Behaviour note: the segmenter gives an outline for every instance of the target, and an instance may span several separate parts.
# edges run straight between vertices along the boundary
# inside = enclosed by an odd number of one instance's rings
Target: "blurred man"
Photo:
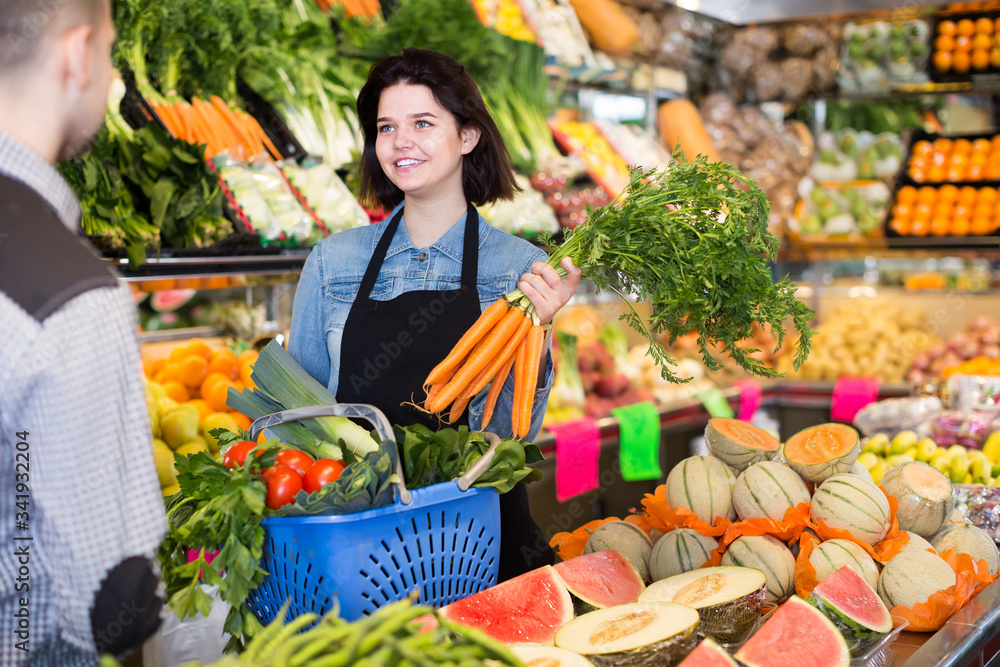
[[[154,554],[166,528],[154,461],[137,343],[135,313],[129,290],[79,237],[80,205],[52,164],[85,151],[102,123],[111,74],[110,53],[115,37],[108,0],[0,0],[0,665],[95,665],[101,653],[125,654],[157,629],[162,603]]]

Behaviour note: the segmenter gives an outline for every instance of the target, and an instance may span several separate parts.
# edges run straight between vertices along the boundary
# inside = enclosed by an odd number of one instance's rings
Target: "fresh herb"
[[[769,263],[775,261],[780,241],[768,231],[769,201],[755,182],[742,176],[731,164],[708,162],[703,156],[688,162],[678,149],[668,171],[632,169],[628,188],[611,204],[598,210],[588,207],[588,221],[566,234],[564,243],[552,251],[548,263],[565,275],[558,262],[568,256],[599,289],[609,289],[652,305],[649,329],[633,307],[621,318],[649,341],[649,354],[661,366],[664,379],[682,381],[669,367],[676,364],[654,335],[665,334],[669,342],[695,331],[704,364],[714,371],[722,367],[708,349],[717,344],[743,368],[757,375],[772,377],[778,373],[750,355],[757,349],[739,347],[738,343],[754,335],[754,324],[770,325],[780,349],[789,319],[799,333],[794,360],[795,369],[806,359],[811,348],[811,309],[796,299],[795,285],[786,279],[774,282]],[[508,301],[533,311],[530,301],[518,290],[507,296]]]
[[[278,449],[270,448],[252,452],[242,466],[230,470],[204,452],[188,456],[174,455],[181,490],[167,501],[168,534],[158,551],[168,598],[168,608],[183,619],[210,612],[212,601],[202,586],[218,585],[218,596],[231,606],[223,630],[231,635],[226,651],[239,650],[247,639],[260,631],[259,622],[244,604],[249,592],[263,581],[267,573],[260,565],[264,536],[261,520],[265,514],[266,487],[260,479],[260,472],[273,464]],[[237,436],[230,433],[220,444],[230,444]],[[218,551],[209,563],[205,555]],[[187,562],[192,551],[197,557]]]
[[[447,428],[434,432],[421,424],[407,427],[395,426],[395,436],[400,447],[407,487],[412,490],[456,479],[469,469],[490,447],[482,433],[468,431],[468,427]],[[486,471],[474,482],[473,486],[496,488],[499,493],[506,493],[521,481],[529,483],[542,477],[541,471],[525,467],[525,463],[533,463],[543,460],[540,450],[535,444],[510,439],[502,441],[495,451],[494,457]]]

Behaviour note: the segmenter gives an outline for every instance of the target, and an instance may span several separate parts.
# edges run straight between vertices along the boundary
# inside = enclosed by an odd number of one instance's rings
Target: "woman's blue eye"
[[[392,125],[382,125],[377,128],[378,133],[384,133],[392,129]]]
[[[424,120],[418,120],[417,122],[417,126],[420,127],[429,127],[431,126],[429,122]]]

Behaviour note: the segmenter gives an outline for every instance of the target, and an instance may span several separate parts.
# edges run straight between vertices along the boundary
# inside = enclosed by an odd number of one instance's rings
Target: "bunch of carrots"
[[[346,17],[351,18],[360,16],[371,17],[377,16],[381,14],[381,7],[378,0],[317,0],[318,6],[325,12],[330,10],[332,6],[339,5],[343,5]]]
[[[512,426],[514,437],[525,438],[529,431],[544,335],[541,325],[535,321],[529,300],[526,307],[508,296],[499,299],[485,310],[475,324],[464,334],[445,359],[432,370],[423,384],[427,395],[424,407],[429,413],[442,414],[450,406],[447,422],[452,423],[460,417],[470,401],[491,382],[481,425],[484,431],[489,424],[501,390],[513,368],[515,380]]]
[[[280,159],[279,152],[252,116],[240,110],[231,108],[219,96],[212,96],[208,102],[195,98],[189,103],[183,100],[172,103],[167,102],[153,106],[153,110],[174,137],[191,143],[206,144],[206,158],[211,159],[227,150],[234,158],[248,160],[267,154],[276,159]]]

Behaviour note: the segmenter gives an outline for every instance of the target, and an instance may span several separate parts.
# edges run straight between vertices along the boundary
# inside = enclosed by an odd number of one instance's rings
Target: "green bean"
[[[520,664],[518,660],[507,648],[504,644],[488,636],[484,633],[476,629],[459,625],[448,620],[438,613],[434,614],[442,626],[460,637],[484,647],[491,655],[509,664]]]
[[[430,612],[429,608],[415,606],[397,613],[397,616],[388,620],[377,628],[371,631],[363,638],[358,647],[358,655],[365,655],[374,649],[386,636],[395,634],[416,618]]]

